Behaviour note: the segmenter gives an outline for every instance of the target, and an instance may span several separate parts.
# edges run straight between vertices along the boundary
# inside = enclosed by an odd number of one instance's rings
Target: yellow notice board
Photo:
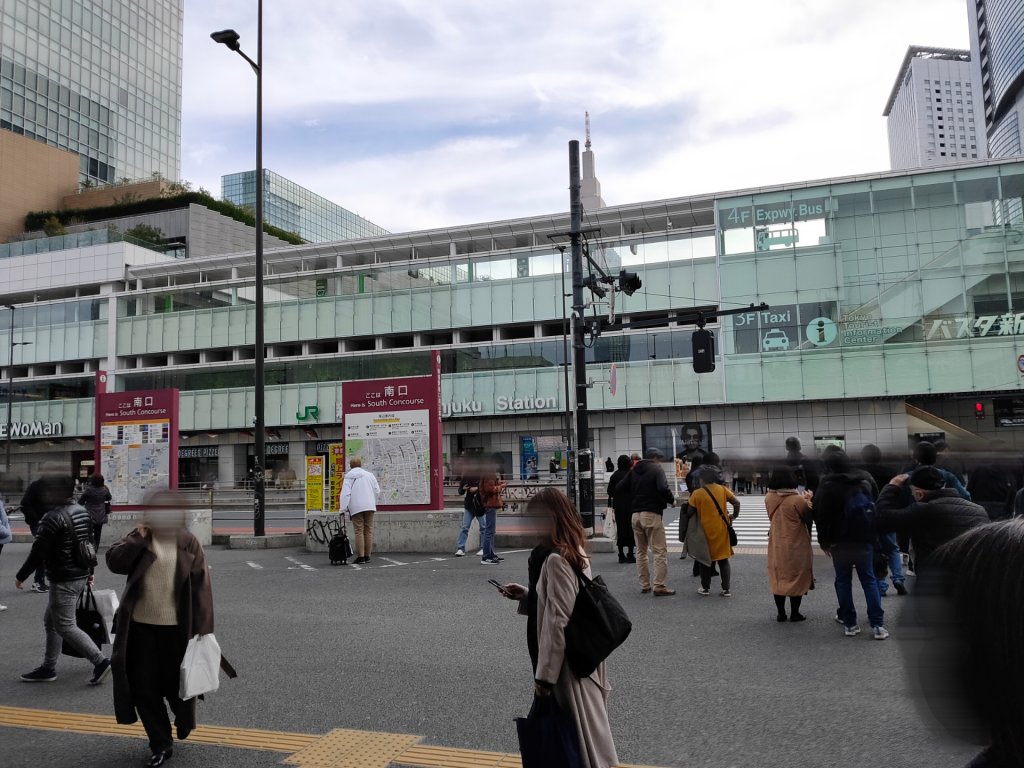
[[[344,444],[340,443],[333,443],[329,445],[330,477],[330,490],[328,504],[329,512],[338,512],[340,505],[340,497],[344,475],[344,465],[345,459]]]
[[[325,459],[321,456],[306,456],[305,485],[306,489],[305,502],[305,514],[316,513],[322,513],[324,509],[324,481]]]

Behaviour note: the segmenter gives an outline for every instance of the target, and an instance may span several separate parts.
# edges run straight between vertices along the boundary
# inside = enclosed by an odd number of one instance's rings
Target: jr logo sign
[[[296,419],[299,421],[317,421],[319,416],[319,411],[318,406],[307,406],[304,407],[304,411],[296,413]]]

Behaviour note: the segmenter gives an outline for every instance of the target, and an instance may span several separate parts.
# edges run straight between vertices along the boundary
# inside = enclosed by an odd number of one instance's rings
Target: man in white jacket
[[[372,547],[373,520],[380,494],[380,487],[377,479],[372,473],[362,468],[361,458],[353,457],[350,461],[350,471],[345,475],[340,498],[340,509],[342,514],[348,514],[353,524],[357,557],[354,564],[368,563]]]

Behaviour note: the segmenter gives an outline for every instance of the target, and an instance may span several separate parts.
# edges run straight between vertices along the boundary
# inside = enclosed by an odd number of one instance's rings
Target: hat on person
[[[647,448],[643,456],[647,459],[664,459],[665,455],[657,448]]]
[[[921,490],[929,491],[941,489],[945,487],[945,479],[942,473],[938,469],[933,466],[923,466],[916,469],[910,476],[910,485]]]

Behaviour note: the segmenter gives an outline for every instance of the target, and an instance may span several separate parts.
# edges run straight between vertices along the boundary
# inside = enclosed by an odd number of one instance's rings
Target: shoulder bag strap
[[[727,528],[732,528],[731,523],[724,513],[719,503],[716,498],[707,487],[701,487],[712,500],[717,511]]]
[[[61,508],[60,513],[69,529],[73,542],[77,545],[81,540],[76,531],[72,517],[66,506]]]

